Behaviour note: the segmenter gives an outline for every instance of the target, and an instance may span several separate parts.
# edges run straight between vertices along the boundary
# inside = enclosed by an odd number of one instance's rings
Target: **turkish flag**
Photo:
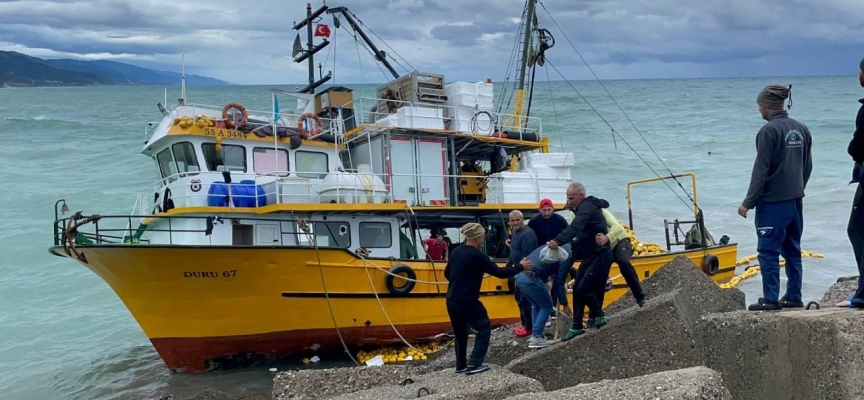
[[[317,37],[325,37],[329,38],[331,34],[331,32],[329,26],[325,24],[316,24],[314,36]]]

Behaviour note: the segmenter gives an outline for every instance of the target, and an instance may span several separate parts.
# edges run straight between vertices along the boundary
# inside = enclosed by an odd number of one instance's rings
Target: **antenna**
[[[181,49],[181,100],[183,105],[187,104],[186,103],[186,87],[185,64],[185,52]]]

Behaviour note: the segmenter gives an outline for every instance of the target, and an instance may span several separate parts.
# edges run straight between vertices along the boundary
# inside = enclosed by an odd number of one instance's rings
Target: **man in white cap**
[[[488,370],[489,366],[484,362],[488,349],[491,332],[491,324],[486,310],[479,299],[484,273],[503,279],[515,276],[524,270],[530,269],[530,263],[525,258],[519,263],[502,269],[479,250],[485,239],[485,229],[479,223],[467,223],[459,230],[465,238],[465,244],[454,249],[445,268],[444,275],[449,282],[446,298],[446,303],[455,338],[456,366],[456,373],[474,374]],[[470,359],[466,359],[469,327],[475,330],[474,345]]]
[[[803,229],[803,211],[802,200],[812,169],[811,145],[812,141],[809,129],[803,124],[789,117],[784,109],[784,101],[790,97],[791,86],[769,85],[756,96],[760,114],[767,122],[756,135],[757,154],[755,159],[748,191],[738,210],[739,215],[746,218],[748,210],[755,208],[755,225],[758,238],[757,250],[763,285],[763,297],[747,308],[752,311],[778,310],[782,308],[803,307],[801,288],[803,277],[800,242]],[[786,261],[786,273],[788,280],[785,295],[780,299],[779,258],[781,253]]]

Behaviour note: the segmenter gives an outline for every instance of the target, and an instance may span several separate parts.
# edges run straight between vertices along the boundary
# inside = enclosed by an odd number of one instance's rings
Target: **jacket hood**
[[[610,204],[604,199],[599,198],[592,196],[587,196],[584,201],[586,201],[590,202],[600,208],[608,208]]]

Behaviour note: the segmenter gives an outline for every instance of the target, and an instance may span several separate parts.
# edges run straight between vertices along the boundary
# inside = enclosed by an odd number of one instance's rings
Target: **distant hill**
[[[86,61],[67,59],[47,60],[15,52],[0,51],[0,87],[7,86],[76,86],[99,85],[179,85],[181,77],[181,73],[154,70],[129,64],[106,60]],[[186,74],[187,84],[197,86],[230,85],[231,83],[204,76]]]

